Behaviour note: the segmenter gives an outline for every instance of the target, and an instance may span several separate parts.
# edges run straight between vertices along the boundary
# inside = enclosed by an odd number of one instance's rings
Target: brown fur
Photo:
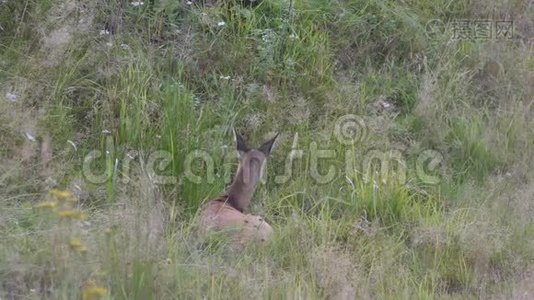
[[[264,242],[269,240],[273,230],[272,228],[262,217],[249,214],[244,214],[231,206],[222,199],[219,199],[210,201],[202,211],[201,220],[201,226],[205,233],[212,231],[220,232],[224,231],[230,234],[231,238],[240,245],[244,245],[249,242],[254,240]]]
[[[264,165],[273,143],[277,136],[267,142],[258,149],[253,149],[249,150],[244,144],[243,138],[236,133],[237,144],[237,149],[240,153],[240,159],[237,173],[231,185],[225,193],[216,199],[209,201],[203,208],[200,215],[200,228],[202,233],[206,234],[210,232],[228,232],[231,238],[240,245],[244,245],[253,240],[263,242],[268,241],[273,232],[272,228],[262,217],[245,213],[251,201],[256,186],[261,176]]]

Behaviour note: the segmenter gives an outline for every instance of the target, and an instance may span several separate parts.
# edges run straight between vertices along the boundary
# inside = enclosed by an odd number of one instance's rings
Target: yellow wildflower
[[[72,196],[72,194],[68,191],[62,191],[57,189],[53,189],[49,191],[49,194],[54,196],[59,199],[64,199]]]
[[[65,201],[73,203],[76,203],[77,201],[77,200],[73,195],[72,197],[66,198]]]
[[[58,212],[59,217],[69,218],[73,219],[82,220],[86,218],[86,216],[82,211],[78,210],[63,210]]]
[[[76,199],[73,194],[69,191],[61,191],[57,189],[53,189],[49,191],[49,194],[55,197],[60,200],[65,200],[71,202],[76,202]]]
[[[37,208],[54,208],[56,207],[58,202],[55,200],[47,200],[49,201],[44,201],[39,203],[36,205],[34,206]]]
[[[75,238],[71,238],[69,241],[69,246],[74,250],[83,253],[87,251],[87,248],[79,239]]]
[[[103,287],[97,286],[93,279],[89,279],[86,283],[83,288],[82,295],[82,300],[95,300],[100,298],[106,295],[107,293],[107,289]]]

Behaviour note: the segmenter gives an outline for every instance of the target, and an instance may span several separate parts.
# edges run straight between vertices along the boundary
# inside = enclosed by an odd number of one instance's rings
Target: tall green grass
[[[472,1],[448,2],[355,1],[330,3],[322,1],[264,1],[250,8],[231,1],[213,6],[149,0],[139,7],[120,1],[83,4],[67,0],[56,2],[27,0],[0,2],[0,200],[0,298],[78,298],[88,293],[91,281],[105,290],[104,298],[135,299],[197,298],[424,299],[449,298],[510,298],[528,292],[533,251],[531,154],[534,147],[531,98],[532,48],[515,40],[452,40],[451,28],[428,35],[427,22],[434,19],[478,18],[480,4]],[[250,209],[274,226],[274,240],[266,246],[252,245],[237,254],[224,239],[199,240],[194,232],[199,209],[208,200],[221,194],[237,168],[232,128],[244,133],[250,146],[256,146],[276,132],[282,132],[268,161],[266,181],[258,186]],[[46,193],[53,187],[68,190],[78,199],[73,208],[88,214],[84,221],[59,216],[54,210],[36,207],[52,196]],[[335,134],[336,121],[350,113],[364,119],[363,138],[347,146]],[[379,157],[366,169],[372,153],[391,153],[399,153],[407,170],[405,177],[399,164],[385,174]],[[43,46],[57,28],[71,33],[60,55]],[[425,149],[443,157],[439,166],[430,170],[418,160]],[[104,179],[97,183],[84,173],[83,161],[96,150],[99,154],[89,167]],[[522,2],[499,4],[516,11],[520,3],[526,8],[515,17],[526,18],[533,11]],[[333,156],[314,165],[315,150],[330,150]],[[440,180],[431,183],[420,177],[418,166]],[[334,177],[325,183],[316,179],[334,169]],[[41,146],[47,133],[53,138],[50,148]],[[302,150],[302,156],[290,161],[290,150]],[[88,249],[72,246],[73,238]],[[7,93],[16,94],[16,101],[7,100]],[[89,27],[79,25],[91,15]],[[100,35],[106,24],[112,33]],[[158,176],[166,176],[165,183],[157,183]],[[285,181],[278,177],[292,171]]]

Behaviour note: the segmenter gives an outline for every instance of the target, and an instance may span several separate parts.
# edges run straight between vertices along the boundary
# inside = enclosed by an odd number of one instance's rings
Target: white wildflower
[[[36,141],[35,137],[31,134],[27,132],[25,132],[25,135],[27,139],[33,142],[34,142]]]
[[[102,29],[104,30],[101,30],[99,34],[100,36],[109,35],[110,33],[110,31],[106,29]]]
[[[221,21],[217,23],[217,26],[220,27],[224,26],[226,23],[223,21]]]
[[[144,5],[144,2],[140,1],[133,1],[135,2],[131,2],[130,4],[135,7],[138,7]]]
[[[16,96],[18,95],[9,92],[7,93],[6,94],[6,99],[11,102],[16,102],[18,97]]]
[[[391,104],[388,102],[385,101],[380,104],[385,108],[387,108],[391,107]]]

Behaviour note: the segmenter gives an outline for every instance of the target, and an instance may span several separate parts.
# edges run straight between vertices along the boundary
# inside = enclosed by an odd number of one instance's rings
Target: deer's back
[[[244,214],[221,200],[211,200],[204,208],[201,213],[200,222],[201,231],[205,234],[212,232],[227,232],[241,244],[254,240],[261,241],[261,242],[268,241],[272,233],[272,228],[262,217],[249,214]]]

